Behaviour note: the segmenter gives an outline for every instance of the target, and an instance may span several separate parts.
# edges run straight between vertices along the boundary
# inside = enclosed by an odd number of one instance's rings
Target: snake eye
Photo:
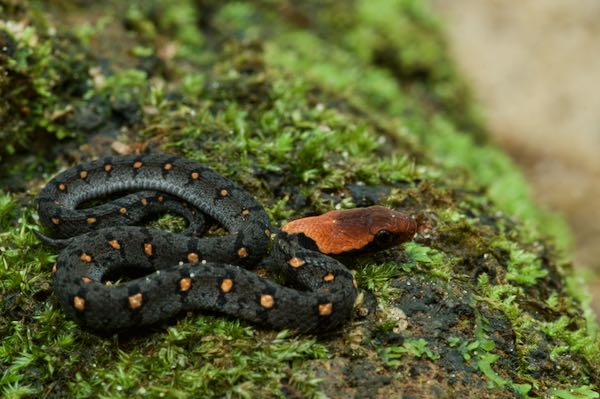
[[[382,229],[377,232],[375,236],[375,239],[379,245],[387,245],[392,243],[393,239],[394,238],[392,233],[391,233],[387,230]]]

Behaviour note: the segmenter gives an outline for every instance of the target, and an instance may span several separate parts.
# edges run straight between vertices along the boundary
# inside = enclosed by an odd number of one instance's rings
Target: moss
[[[55,28],[47,29],[42,24],[30,23],[17,12],[15,19],[4,19],[0,21],[0,108],[0,123],[3,127],[0,133],[0,157],[16,152],[36,137],[48,135],[61,139],[74,136],[74,132],[65,127],[61,122],[72,110],[69,100],[80,95],[87,85],[85,51],[68,35],[58,34]],[[11,5],[0,5],[0,12],[4,15],[4,10],[11,16]]]
[[[402,358],[405,357],[405,354],[409,354],[417,358],[425,356],[431,360],[435,360],[439,359],[439,355],[427,348],[427,341],[422,338],[415,340],[406,340],[402,346],[391,346],[386,348],[382,354],[383,359],[386,366],[399,366]]]
[[[449,62],[439,25],[422,1],[399,0],[340,2],[239,2],[142,0],[81,7],[73,3],[1,1],[0,41],[10,44],[10,52],[0,53],[0,67],[9,71],[9,80],[0,80],[0,114],[21,128],[7,141],[11,155],[0,179],[7,184],[0,198],[0,290],[2,302],[0,358],[2,396],[221,397],[417,396],[538,397],[598,397],[600,360],[598,330],[564,253],[569,236],[560,219],[536,208],[520,173],[503,153],[485,143],[475,104]],[[276,225],[301,215],[378,202],[418,215],[420,236],[402,247],[352,260],[362,293],[355,320],[333,336],[315,337],[269,331],[217,315],[187,314],[137,335],[95,336],[68,320],[52,297],[49,274],[56,253],[40,246],[32,232],[38,223],[30,201],[52,173],[79,160],[111,152],[107,145],[94,145],[99,136],[133,151],[169,151],[203,162],[246,187],[262,202]],[[168,216],[154,222],[153,227],[181,230],[181,219]],[[42,146],[25,147],[18,144],[39,136]],[[52,162],[44,161],[50,141]],[[22,106],[34,111],[23,115]]]

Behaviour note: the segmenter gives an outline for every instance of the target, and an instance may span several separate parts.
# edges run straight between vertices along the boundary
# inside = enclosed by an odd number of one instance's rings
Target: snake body
[[[290,328],[306,332],[319,332],[333,329],[350,319],[357,289],[353,275],[343,264],[326,254],[339,254],[375,246],[386,247],[412,238],[416,229],[414,219],[381,206],[349,211],[334,211],[319,217],[302,219],[289,224],[275,234],[265,210],[250,194],[229,180],[196,162],[173,156],[152,154],[148,155],[109,157],[81,164],[57,175],[42,189],[37,200],[39,220],[57,239],[37,234],[46,243],[63,248],[52,270],[54,292],[64,310],[82,325],[99,332],[111,332],[137,328],[170,318],[182,311],[201,309],[220,312],[272,329]],[[163,211],[176,212],[189,221],[189,229],[180,234],[137,226],[148,214]],[[198,238],[204,226],[204,215],[214,219],[229,231],[229,235]],[[285,286],[246,270],[260,263],[271,271],[284,275]],[[124,195],[95,206],[82,208],[87,202],[107,197],[116,193]],[[107,283],[114,276],[127,277],[127,282]]]

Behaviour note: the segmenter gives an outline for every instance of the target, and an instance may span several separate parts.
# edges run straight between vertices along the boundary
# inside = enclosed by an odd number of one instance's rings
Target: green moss
[[[396,367],[402,364],[407,359],[402,359],[408,355],[412,355],[413,357],[420,358],[425,356],[431,360],[437,360],[440,356],[432,351],[427,346],[427,341],[422,338],[415,340],[408,340],[404,342],[402,346],[392,346],[387,348],[383,351],[382,356],[385,365],[391,367]]]
[[[383,322],[371,310],[334,336],[317,338],[265,331],[235,320],[193,313],[137,336],[98,337],[82,330],[65,316],[51,296],[50,271],[56,252],[41,247],[31,231],[37,224],[30,203],[38,188],[63,161],[45,169],[46,176],[37,176],[42,165],[36,148],[23,148],[26,157],[10,163],[28,169],[20,186],[26,193],[5,192],[0,195],[0,296],[5,299],[0,320],[0,369],[0,389],[3,396],[158,397],[357,396],[356,385],[374,387],[366,370],[379,370],[391,393],[411,390],[412,370],[421,370],[418,392],[425,396],[423,377],[451,395],[502,396],[507,390],[520,397],[595,397],[599,388],[600,351],[597,326],[561,249],[568,246],[569,236],[560,219],[535,207],[524,179],[506,155],[485,143],[475,106],[449,61],[437,22],[422,1],[392,0],[320,3],[177,1],[154,0],[104,4],[100,23],[57,28],[44,16],[72,12],[85,21],[95,11],[55,2],[32,3],[32,8],[0,5],[10,11],[1,23],[16,45],[14,55],[0,55],[0,67],[10,71],[9,80],[0,81],[3,98],[0,109],[19,127],[8,148],[41,133],[46,137],[69,136],[84,131],[115,134],[134,149],[166,150],[203,162],[242,185],[262,202],[276,226],[301,215],[354,206],[364,200],[352,188],[376,189],[389,194],[375,200],[416,214],[421,228],[417,240],[390,251],[364,257],[355,262],[365,308],[376,298],[386,316]],[[126,40],[129,50],[104,53],[102,63],[90,56],[99,43]],[[180,219],[166,215],[152,226],[177,230],[183,227]],[[73,153],[73,142],[53,146],[55,153]],[[98,152],[83,146],[76,156],[86,158]],[[8,21],[24,21],[19,31],[12,25]],[[18,110],[25,105],[34,111],[26,115]],[[325,360],[330,367],[325,375],[321,366]]]
[[[573,389],[567,390],[553,390],[549,393],[551,398],[569,399],[591,399],[598,398],[599,394],[588,387],[590,386],[582,386]]]
[[[6,19],[0,19],[0,64],[0,139],[0,157],[15,153],[38,135],[50,135],[60,139],[74,136],[75,132],[71,131],[61,123],[72,110],[69,100],[87,84],[85,55],[70,38],[56,36],[55,30],[45,30],[35,25],[28,24],[17,17],[11,19],[9,13]]]
[[[547,276],[548,270],[543,268],[540,260],[536,254],[526,251],[518,247],[518,244],[512,242],[500,241],[496,244],[492,244],[493,247],[508,251],[510,257],[507,263],[507,272],[506,279],[517,284],[527,286],[532,286],[536,284],[540,278]]]
[[[391,280],[401,274],[401,266],[397,262],[380,264],[373,263],[364,265],[357,270],[356,279],[359,285],[365,289],[373,293],[376,293],[382,301],[388,301],[393,294],[397,293],[397,289],[393,288],[390,284]]]
[[[443,253],[435,249],[411,242],[405,245],[406,256],[408,257],[409,261],[405,264],[402,267],[405,272],[424,272],[431,276],[446,279],[451,278],[452,259],[445,257]]]
[[[197,8],[189,0],[178,0],[163,2],[154,0],[148,1],[137,0],[129,3],[125,18],[125,22],[129,27],[140,35],[140,39],[152,46],[157,46],[153,42],[160,34],[170,37],[177,46],[175,56],[177,60],[187,64],[201,65],[211,60],[212,54],[205,45],[205,38],[197,23],[199,17]]]

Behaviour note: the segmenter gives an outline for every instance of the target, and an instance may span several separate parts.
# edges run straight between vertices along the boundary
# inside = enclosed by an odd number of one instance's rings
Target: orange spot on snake
[[[90,263],[92,261],[92,257],[89,255],[85,253],[84,253],[80,256],[80,260],[86,263]]]
[[[294,268],[296,268],[300,267],[305,264],[305,261],[297,257],[292,257],[288,262],[288,264]]]
[[[191,177],[194,181],[195,180],[199,179],[200,175],[198,172],[193,172],[191,173]]]
[[[274,297],[268,294],[262,294],[260,298],[260,303],[263,308],[270,309],[274,306]]]
[[[94,217],[88,217],[86,220],[88,224],[92,225],[92,224],[96,223],[97,219]]]
[[[121,207],[119,210],[119,213],[122,215],[126,214],[127,210],[125,207]]]
[[[136,294],[128,297],[128,299],[129,305],[131,309],[137,309],[141,307],[143,298],[142,293],[138,293]]]
[[[58,189],[61,191],[65,191],[66,189],[66,185],[64,183],[60,183],[58,186]]]
[[[112,171],[113,166],[110,164],[105,164],[104,167],[104,171],[108,173]]]
[[[198,254],[194,252],[190,252],[187,256],[187,258],[188,262],[193,263],[197,263],[199,260],[199,256]]]
[[[181,279],[179,284],[180,286],[180,291],[184,292],[188,291],[191,287],[192,282],[191,278],[187,277]]]
[[[165,164],[164,164],[163,168],[168,171],[172,169],[173,165],[171,163],[167,163]]]
[[[74,296],[73,301],[73,305],[75,309],[79,311],[83,311],[85,308],[85,299],[79,296]]]
[[[327,316],[331,314],[333,309],[333,307],[332,303],[328,303],[324,304],[319,304],[318,307],[319,315],[323,316]]]
[[[119,241],[115,240],[109,240],[108,243],[112,248],[117,250],[121,248]]]
[[[331,273],[329,273],[327,274],[323,277],[324,282],[325,281],[326,282],[330,282],[334,280],[334,275]]]
[[[137,169],[141,168],[143,164],[142,163],[141,161],[135,161],[133,164],[133,168]]]
[[[51,219],[52,223],[56,225],[60,224],[60,219],[56,217],[52,218]]]
[[[144,243],[144,253],[148,256],[152,256],[153,254],[153,247],[151,243]]]
[[[241,247],[240,249],[239,247],[238,253],[237,251],[239,257],[242,258],[246,258],[248,255],[248,251],[245,247]]]
[[[380,206],[370,206],[372,207],[331,211],[319,216],[308,217],[292,221],[282,227],[282,231],[291,234],[304,234],[315,242],[320,252],[327,254],[339,254],[355,250],[361,250],[374,241],[378,232],[384,230],[390,233],[391,239],[377,249],[390,247],[411,239],[417,231],[417,223],[413,218],[405,214]]]
[[[86,171],[80,171],[79,175],[81,179],[83,179],[87,178],[88,174],[88,172]]]
[[[86,276],[85,276],[81,278],[81,281],[86,284],[90,283],[91,281],[92,283],[92,279]]]
[[[227,293],[230,292],[233,287],[233,280],[229,279],[230,278],[226,278],[224,279],[223,279],[220,285],[220,288],[223,293]]]

